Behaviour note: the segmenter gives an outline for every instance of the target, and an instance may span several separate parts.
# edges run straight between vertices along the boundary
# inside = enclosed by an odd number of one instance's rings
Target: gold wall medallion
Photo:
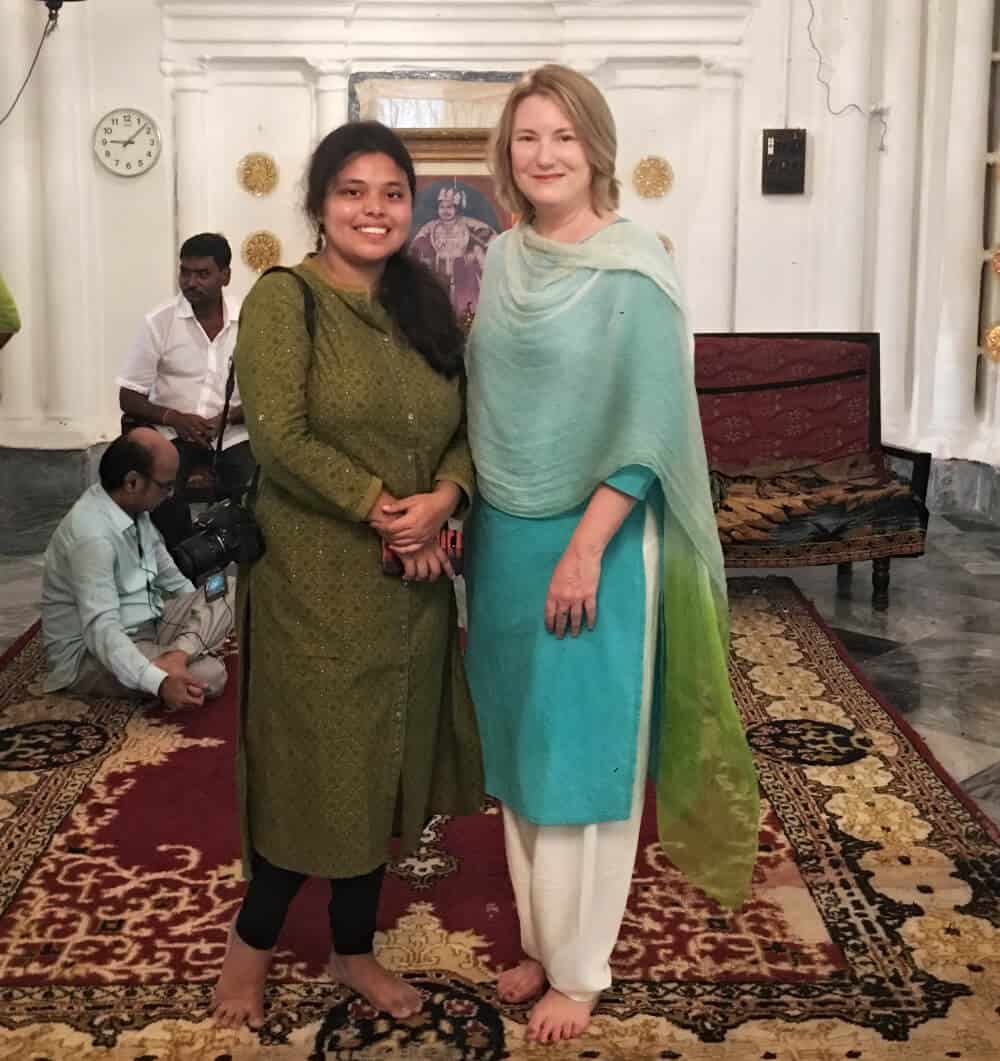
[[[995,362],[1000,363],[1000,322],[992,324],[986,332],[983,341],[983,345],[986,355]]]
[[[238,164],[237,172],[240,185],[249,193],[255,196],[260,197],[271,194],[277,186],[279,178],[279,168],[273,157],[268,154],[260,152],[253,152],[244,156]]]
[[[659,198],[665,196],[672,187],[674,179],[674,172],[669,162],[664,158],[657,156],[646,156],[639,161],[633,170],[632,179],[633,186],[638,194],[644,198]]]
[[[992,255],[991,262],[992,268],[995,273],[1000,274],[1000,250],[996,250]]]
[[[662,233],[657,233],[657,237],[663,246],[667,253],[672,255],[674,251],[674,245],[672,240],[666,235]]]
[[[280,239],[274,234],[266,230],[259,230],[248,235],[242,243],[241,252],[242,259],[249,268],[258,273],[280,263],[282,249]]]

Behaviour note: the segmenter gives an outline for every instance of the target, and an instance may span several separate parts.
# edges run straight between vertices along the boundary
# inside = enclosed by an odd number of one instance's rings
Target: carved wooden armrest
[[[888,445],[883,445],[882,450],[887,456],[910,462],[912,469],[910,484],[913,494],[922,501],[926,501],[932,456],[930,452],[912,450],[907,448]]]

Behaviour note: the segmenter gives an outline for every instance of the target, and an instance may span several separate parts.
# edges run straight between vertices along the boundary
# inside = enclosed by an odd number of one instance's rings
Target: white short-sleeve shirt
[[[222,412],[227,377],[237,338],[239,303],[223,295],[223,327],[213,341],[208,338],[186,298],[179,293],[173,300],[158,307],[146,316],[141,329],[125,358],[117,386],[143,394],[151,402],[182,412],[210,418]],[[248,433],[244,424],[227,426],[223,438],[224,449],[248,439]],[[158,430],[168,438],[176,438],[176,432],[169,427],[158,426]],[[238,387],[233,393],[231,405],[236,407],[240,402]]]

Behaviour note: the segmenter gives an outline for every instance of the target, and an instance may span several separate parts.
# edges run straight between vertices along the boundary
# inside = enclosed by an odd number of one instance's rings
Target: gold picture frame
[[[415,164],[427,162],[478,162],[485,163],[490,130],[485,128],[453,128],[449,129],[396,129],[397,133],[403,140]]]

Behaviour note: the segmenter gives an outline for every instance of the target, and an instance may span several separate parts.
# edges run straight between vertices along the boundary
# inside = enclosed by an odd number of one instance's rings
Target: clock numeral
[[[115,165],[116,167],[120,167],[121,161],[120,159],[115,159]]]
[[[144,160],[140,159],[137,162],[137,167],[139,168],[143,168],[144,166]]]
[[[153,158],[152,153],[151,151],[147,151],[147,158]]]
[[[127,162],[129,163],[126,163],[126,169],[131,171],[132,167],[132,166],[131,162]]]
[[[107,146],[108,142],[107,138],[103,138],[102,141],[102,146]]]
[[[116,117],[111,119],[112,126],[118,126],[120,122],[118,117]]]
[[[111,154],[110,150],[105,150],[104,154],[106,158],[111,158]]]
[[[149,125],[147,124],[142,131],[148,134],[152,132]]]
[[[132,122],[132,115],[128,113],[123,115],[123,120],[125,124],[130,125]]]
[[[103,131],[106,136],[110,136],[113,130],[111,126],[105,126]]]

